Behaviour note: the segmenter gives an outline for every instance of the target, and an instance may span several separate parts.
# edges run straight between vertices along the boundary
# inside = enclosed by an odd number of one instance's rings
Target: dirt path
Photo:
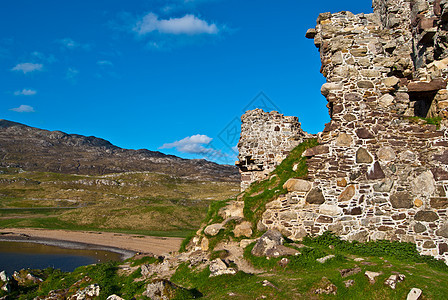
[[[0,230],[0,235],[5,236],[28,236],[34,238],[48,239],[71,242],[89,244],[100,246],[110,247],[134,251],[134,252],[147,253],[152,253],[156,255],[160,255],[178,250],[183,239],[182,238],[164,237],[155,237],[117,233],[103,232],[79,231],[55,230],[19,228],[5,228]]]

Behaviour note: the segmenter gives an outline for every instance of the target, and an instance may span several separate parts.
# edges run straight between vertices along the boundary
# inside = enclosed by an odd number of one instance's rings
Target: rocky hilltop
[[[170,175],[187,177],[206,180],[231,181],[235,182],[239,180],[237,168],[230,166],[221,165],[204,160],[193,160],[183,159],[178,157],[144,149],[138,150],[131,150],[118,147],[103,139],[92,136],[88,137],[75,134],[69,134],[59,131],[49,131],[6,120],[0,120],[0,167],[10,167],[21,168],[28,171],[36,171],[91,175],[101,175],[113,173],[132,172],[156,172]]]

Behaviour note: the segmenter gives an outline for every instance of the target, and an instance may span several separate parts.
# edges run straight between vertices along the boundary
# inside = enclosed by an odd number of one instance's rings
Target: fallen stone
[[[221,224],[213,224],[208,226],[204,229],[204,233],[207,235],[212,236],[216,236],[219,232],[220,230],[224,229],[223,225]]]
[[[360,267],[356,267],[354,268],[339,270],[340,273],[343,278],[354,275],[362,271]]]
[[[317,259],[316,260],[316,261],[322,264],[324,263],[330,259],[334,258],[336,256],[334,255],[330,255]]]
[[[290,178],[283,186],[283,188],[286,189],[290,192],[307,192],[311,189],[312,185],[311,182],[305,180]]]
[[[410,292],[409,292],[407,296],[407,300],[416,300],[420,299],[420,297],[422,294],[422,290],[417,288],[412,288]]]
[[[405,277],[405,275],[401,274],[393,274],[383,283],[388,286],[392,289],[396,289],[396,285],[399,281],[400,282],[404,281]]]
[[[240,224],[236,225],[234,230],[233,231],[235,237],[240,237],[242,236],[247,237],[251,237],[253,232],[252,229],[252,224],[249,222],[245,221]]]
[[[344,284],[346,288],[348,288],[354,285],[355,283],[355,281],[353,280],[346,280],[345,282],[344,280]]]
[[[68,298],[70,300],[79,300],[90,299],[94,297],[98,297],[100,293],[100,286],[97,284],[91,284],[85,288],[75,293],[75,294]]]
[[[219,275],[229,274],[231,275],[236,274],[236,270],[227,266],[222,259],[219,258],[212,261],[209,266],[210,273],[210,277],[221,276]]]
[[[108,296],[106,300],[125,300],[125,299],[118,296],[114,294],[109,296]]]
[[[322,294],[331,295],[329,294],[336,295],[337,293],[337,287],[332,283],[325,277],[323,277],[321,281],[318,284],[319,287],[314,289],[313,292],[315,294]]]
[[[381,275],[383,274],[380,272],[378,272],[366,271],[365,274],[369,280],[370,283],[373,284],[374,284],[376,280],[376,276],[377,277]]]
[[[266,256],[267,251],[276,247],[276,246],[283,245],[284,240],[282,235],[279,231],[275,230],[269,230],[261,236],[258,240],[251,252],[253,256]]]

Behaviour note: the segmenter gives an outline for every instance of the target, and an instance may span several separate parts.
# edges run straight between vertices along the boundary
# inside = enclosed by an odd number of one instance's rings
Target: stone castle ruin
[[[318,136],[319,146],[306,151],[309,172],[307,180],[291,178],[286,185],[288,193],[269,203],[261,221],[266,228],[279,230],[291,239],[300,239],[309,234],[320,234],[329,229],[345,239],[362,241],[384,239],[415,243],[421,253],[448,261],[448,92],[446,88],[448,72],[448,0],[373,0],[374,14],[355,14],[348,12],[319,14],[316,28],[307,31],[306,37],[312,39],[320,52],[322,65],[321,72],[327,80],[320,91],[326,97],[331,121]],[[239,166],[243,177],[242,189],[247,188],[253,181],[265,178],[286,156],[289,151],[309,136],[301,130],[297,118],[284,116],[275,112],[268,113],[255,109],[242,116],[242,132],[239,146]],[[438,125],[430,124],[423,118],[431,118]]]

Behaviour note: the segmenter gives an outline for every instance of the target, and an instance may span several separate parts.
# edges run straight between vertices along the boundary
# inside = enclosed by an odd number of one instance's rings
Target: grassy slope
[[[31,227],[57,229],[114,231],[155,235],[183,237],[198,227],[206,214],[207,208],[211,202],[228,198],[238,193],[239,187],[237,183],[204,182],[196,180],[178,178],[160,174],[148,173],[115,174],[104,176],[83,176],[41,172],[21,172],[11,169],[3,169],[0,175],[0,227]],[[99,183],[91,184],[98,180],[102,181],[106,184]]]

